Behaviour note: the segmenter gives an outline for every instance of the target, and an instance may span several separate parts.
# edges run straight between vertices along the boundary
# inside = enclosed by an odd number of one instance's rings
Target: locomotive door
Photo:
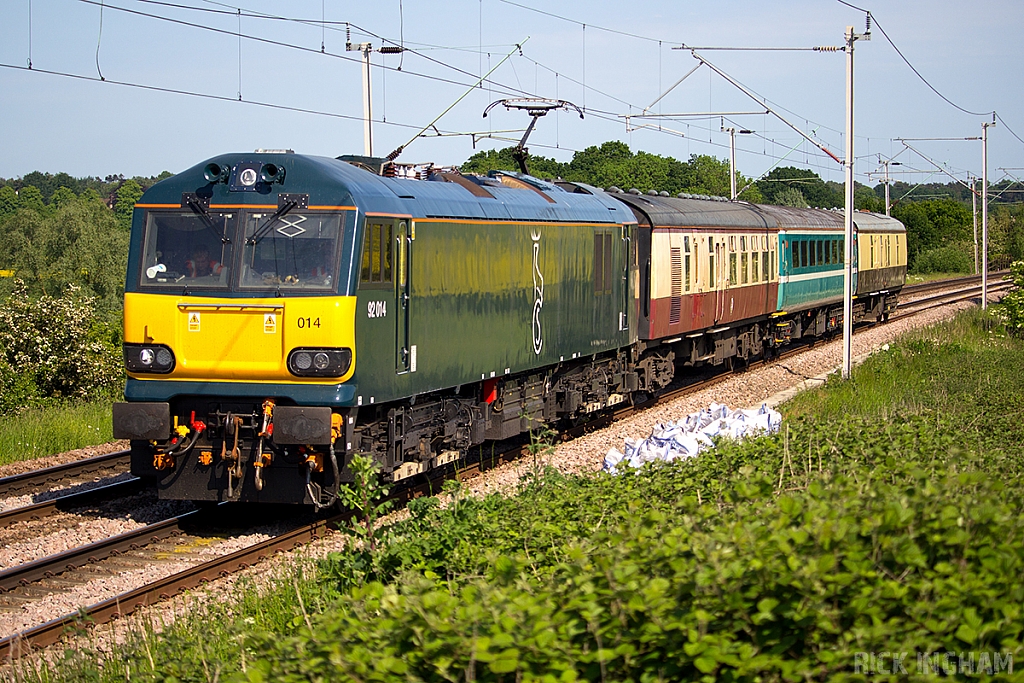
[[[399,221],[396,233],[396,316],[396,369],[398,373],[415,372],[416,368],[416,348],[409,343],[410,282],[411,236],[408,225],[408,221]]]
[[[631,270],[634,260],[633,256],[634,250],[632,231],[630,226],[624,224],[621,229],[622,249],[622,263],[619,302],[619,331],[627,331],[629,318],[628,314],[631,303],[631,293],[630,280]]]

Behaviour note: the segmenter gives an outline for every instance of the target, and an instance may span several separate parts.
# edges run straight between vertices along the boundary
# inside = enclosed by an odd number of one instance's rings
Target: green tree
[[[878,213],[884,213],[884,199],[879,198],[873,189],[864,185],[856,184],[854,192],[854,209],[870,211]]]
[[[50,215],[41,215],[36,211],[21,209],[4,221],[0,235],[0,268],[13,269],[25,283],[26,291],[33,296],[47,295],[59,297],[72,285],[80,287],[86,295],[97,297],[101,311],[116,311],[120,309],[128,245],[128,232],[118,229],[115,217],[93,190],[63,204]],[[6,278],[0,286],[9,289],[11,282]]]
[[[924,252],[947,247],[955,244],[964,245],[972,241],[973,219],[970,209],[954,199],[937,199],[915,202],[902,202],[892,208],[892,215],[903,223],[907,229],[908,251],[908,265],[913,269],[915,260]]]
[[[77,196],[75,192],[66,186],[60,186],[51,196],[49,202],[50,207],[58,209],[77,201]]]
[[[19,197],[12,187],[5,185],[0,188],[0,223],[9,216],[15,213],[19,206]]]
[[[799,190],[810,206],[822,208],[836,208],[845,206],[845,199],[843,193],[826,184],[817,174],[810,170],[793,167],[780,167],[774,169],[762,180],[757,183],[766,203],[777,204],[776,195],[787,187]]]
[[[134,180],[129,179],[123,183],[116,193],[116,201],[114,209],[118,224],[126,232],[130,230],[134,207],[141,197],[143,193],[142,187]]]
[[[774,204],[781,206],[785,206],[801,208],[807,208],[808,204],[802,193],[796,187],[786,187],[775,193],[774,198]]]
[[[47,210],[42,193],[39,189],[33,185],[27,185],[18,190],[18,205],[20,209],[35,211],[37,213],[42,216],[47,214]]]
[[[493,170],[519,172],[519,167],[512,154],[514,147],[508,147],[500,150],[487,150],[476,153],[460,166],[461,172],[484,175]],[[562,177],[564,170],[564,165],[553,159],[538,156],[530,155],[527,162],[531,175],[542,178],[555,178]]]

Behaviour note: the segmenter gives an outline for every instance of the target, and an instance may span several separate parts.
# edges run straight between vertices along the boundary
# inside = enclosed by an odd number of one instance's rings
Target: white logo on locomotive
[[[541,351],[543,344],[542,332],[540,318],[540,313],[543,306],[543,296],[544,282],[539,266],[539,243],[541,236],[539,232],[531,232],[531,236],[533,243],[533,281],[535,298],[533,308],[532,326],[533,338],[533,347],[535,354],[539,355]]]

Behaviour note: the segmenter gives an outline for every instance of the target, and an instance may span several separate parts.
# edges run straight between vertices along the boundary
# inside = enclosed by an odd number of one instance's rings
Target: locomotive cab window
[[[246,220],[240,283],[241,289],[314,290],[333,289],[338,279],[338,247],[342,230],[341,215],[291,211],[280,216],[272,213],[249,213]]]
[[[392,266],[393,248],[393,226],[388,223],[374,223],[368,222],[365,229],[361,276],[361,284],[390,284],[393,280]]]
[[[237,223],[237,213],[200,213],[189,210],[149,211],[146,216],[142,266],[140,276],[140,287],[186,286],[192,289],[228,289],[232,257],[232,241]]]

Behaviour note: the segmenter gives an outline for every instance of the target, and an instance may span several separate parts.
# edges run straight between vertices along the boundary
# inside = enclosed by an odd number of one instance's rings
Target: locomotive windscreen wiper
[[[209,230],[215,234],[222,244],[228,244],[232,241],[225,235],[223,231],[218,232],[207,209],[200,203],[193,198],[189,197],[186,202],[188,207],[195,213],[202,218],[204,224]]]
[[[257,228],[253,235],[247,239],[247,244],[256,245],[269,233],[274,224],[294,208],[298,206],[298,202],[289,200],[283,203],[274,214],[271,215],[261,227]]]

